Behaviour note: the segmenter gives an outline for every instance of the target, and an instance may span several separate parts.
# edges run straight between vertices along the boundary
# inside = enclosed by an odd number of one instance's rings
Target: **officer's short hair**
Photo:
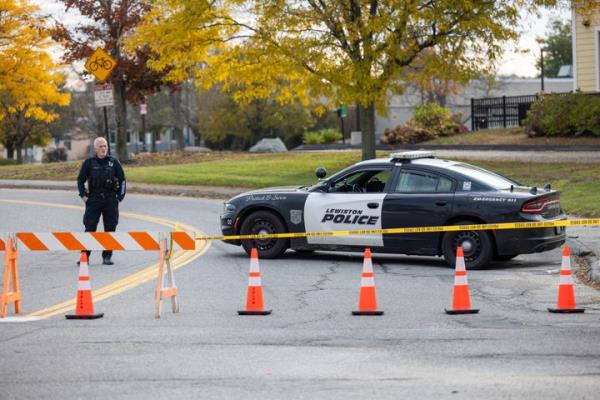
[[[107,144],[108,146],[108,144],[105,138],[103,137],[98,137],[94,140],[93,144],[95,149],[99,144],[101,142],[103,142]]]

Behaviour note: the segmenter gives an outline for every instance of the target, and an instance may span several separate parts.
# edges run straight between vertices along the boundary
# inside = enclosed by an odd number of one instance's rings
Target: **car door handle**
[[[445,201],[439,201],[435,203],[437,206],[444,206],[448,203]]]
[[[379,203],[372,202],[367,204],[368,208],[375,209],[379,207]]]

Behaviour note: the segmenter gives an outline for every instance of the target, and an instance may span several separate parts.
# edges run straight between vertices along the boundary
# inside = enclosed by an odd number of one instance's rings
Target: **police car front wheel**
[[[285,233],[286,229],[285,225],[281,219],[275,214],[269,211],[256,211],[245,218],[241,226],[241,235],[270,234]],[[242,240],[242,245],[245,251],[249,254],[254,246],[257,250],[260,258],[276,258],[285,252],[289,245],[289,239],[284,238],[282,239],[268,238],[270,239],[254,239]]]
[[[456,260],[456,250],[459,245],[463,247],[465,263],[467,269],[474,270],[483,269],[490,260],[493,254],[492,241],[489,233],[484,231],[462,231],[446,233],[442,240],[442,252],[446,262],[454,268]],[[472,222],[466,221],[461,221],[456,224],[459,225],[469,224]]]

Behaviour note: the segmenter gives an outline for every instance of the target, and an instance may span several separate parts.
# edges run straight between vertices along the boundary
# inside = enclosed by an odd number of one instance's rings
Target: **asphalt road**
[[[526,399],[597,399],[600,395],[600,292],[577,283],[577,304],[587,308],[586,314],[572,315],[549,314],[545,309],[556,302],[560,251],[518,258],[485,271],[470,271],[469,280],[474,306],[481,309],[478,315],[450,316],[442,312],[450,303],[454,271],[437,258],[374,255],[378,302],[386,315],[379,317],[354,317],[349,314],[356,307],[362,262],[361,254],[318,253],[301,256],[289,251],[281,260],[260,260],[266,305],[274,311],[267,317],[241,317],[236,314],[244,302],[249,261],[240,248],[217,242],[203,245],[196,259],[181,256],[176,275],[181,311],[172,315],[166,302],[161,320],[153,317],[154,280],[138,281],[132,275],[156,263],[156,254],[136,252],[115,254],[116,266],[99,266],[99,254],[92,254],[91,271],[93,289],[106,287],[119,280],[129,282],[120,289],[106,290],[104,299],[95,303],[96,310],[105,313],[105,318],[91,321],[66,321],[61,313],[53,316],[50,307],[74,297],[77,282],[76,253],[22,253],[20,259],[23,315],[36,314],[43,319],[27,322],[0,322],[0,399],[95,399],[197,398],[207,399],[397,399],[401,398]],[[82,212],[75,207],[82,205],[73,193],[0,189],[0,232],[21,231],[82,230]],[[164,230],[178,222],[210,234],[219,233],[220,201],[131,195],[122,203],[120,230]]]

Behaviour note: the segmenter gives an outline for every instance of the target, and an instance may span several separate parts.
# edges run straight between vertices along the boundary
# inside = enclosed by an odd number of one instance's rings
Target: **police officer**
[[[114,232],[118,223],[118,203],[124,199],[126,191],[125,174],[118,160],[108,155],[108,144],[104,138],[99,137],[94,140],[95,156],[84,161],[77,179],[79,194],[85,204],[85,212],[83,220],[86,232],[95,232],[97,227],[101,214],[103,219],[104,231],[109,232]],[[112,251],[102,251],[103,265],[113,265],[112,256]],[[87,190],[84,184],[87,180]],[[88,259],[91,252],[88,250]]]

